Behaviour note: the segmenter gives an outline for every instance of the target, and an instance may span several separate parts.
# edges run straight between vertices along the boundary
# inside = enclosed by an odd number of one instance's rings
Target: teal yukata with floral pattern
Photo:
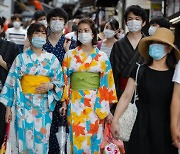
[[[6,106],[15,106],[15,115],[16,113],[15,128],[16,130],[19,153],[38,154],[47,154],[48,152],[49,137],[52,118],[52,111],[53,111],[57,101],[61,99],[64,84],[64,80],[62,71],[61,66],[57,58],[52,54],[47,52],[43,52],[39,57],[31,50],[27,50],[27,51],[18,55],[15,60],[10,70],[4,86],[0,97],[0,101]],[[50,78],[50,80],[55,86],[54,90],[50,90],[45,94],[23,94],[21,84],[21,78],[25,75],[31,75],[46,76]]]

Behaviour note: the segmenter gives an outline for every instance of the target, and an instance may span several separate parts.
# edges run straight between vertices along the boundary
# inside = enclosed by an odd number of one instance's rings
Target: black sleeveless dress
[[[126,149],[126,154],[177,154],[178,150],[172,144],[171,136],[170,131],[170,107],[173,89],[173,84],[172,79],[174,70],[161,71],[154,70],[145,65],[145,68],[141,78],[140,79],[137,90],[138,91],[139,99],[136,103],[137,104],[138,112],[137,118],[131,134],[130,140],[127,144]],[[131,77],[135,79],[136,68],[131,72]]]

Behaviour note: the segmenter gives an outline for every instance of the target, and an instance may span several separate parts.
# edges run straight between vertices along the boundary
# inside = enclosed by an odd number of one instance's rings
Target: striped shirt
[[[18,29],[15,29],[14,27],[12,28],[7,29],[6,34],[6,36],[7,40],[15,43],[18,45],[24,45],[25,40],[27,36],[27,31],[22,28]]]

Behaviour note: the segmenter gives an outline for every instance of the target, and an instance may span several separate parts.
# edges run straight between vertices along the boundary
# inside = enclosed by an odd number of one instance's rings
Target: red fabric
[[[43,10],[43,8],[41,2],[37,0],[29,0],[29,2],[32,6],[33,4],[37,10]]]
[[[120,78],[120,88],[121,90],[125,90],[126,85],[128,80],[128,78]]]

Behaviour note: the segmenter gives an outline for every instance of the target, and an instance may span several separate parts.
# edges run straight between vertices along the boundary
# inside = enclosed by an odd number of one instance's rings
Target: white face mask
[[[50,23],[50,28],[52,32],[61,32],[63,30],[64,26],[64,22],[59,20],[52,20]]]
[[[83,44],[87,44],[91,42],[93,38],[92,37],[92,33],[79,33],[78,36],[78,40]]]
[[[19,29],[21,26],[21,22],[17,21],[14,21],[13,24],[14,28]]]
[[[42,21],[37,21],[42,24],[46,27],[47,27],[47,21],[45,20],[40,20]]]
[[[151,37],[155,32],[157,29],[158,28],[154,26],[150,26],[148,32]]]
[[[117,36],[119,40],[123,38],[124,38],[125,34],[121,33],[117,33],[119,34]]]
[[[129,20],[131,21],[127,21],[127,25],[130,32],[136,32],[141,30],[142,28],[142,21],[136,20]]]
[[[107,29],[103,29],[105,30],[103,31],[106,37],[106,38],[110,38],[114,37],[115,33],[115,31]]]

